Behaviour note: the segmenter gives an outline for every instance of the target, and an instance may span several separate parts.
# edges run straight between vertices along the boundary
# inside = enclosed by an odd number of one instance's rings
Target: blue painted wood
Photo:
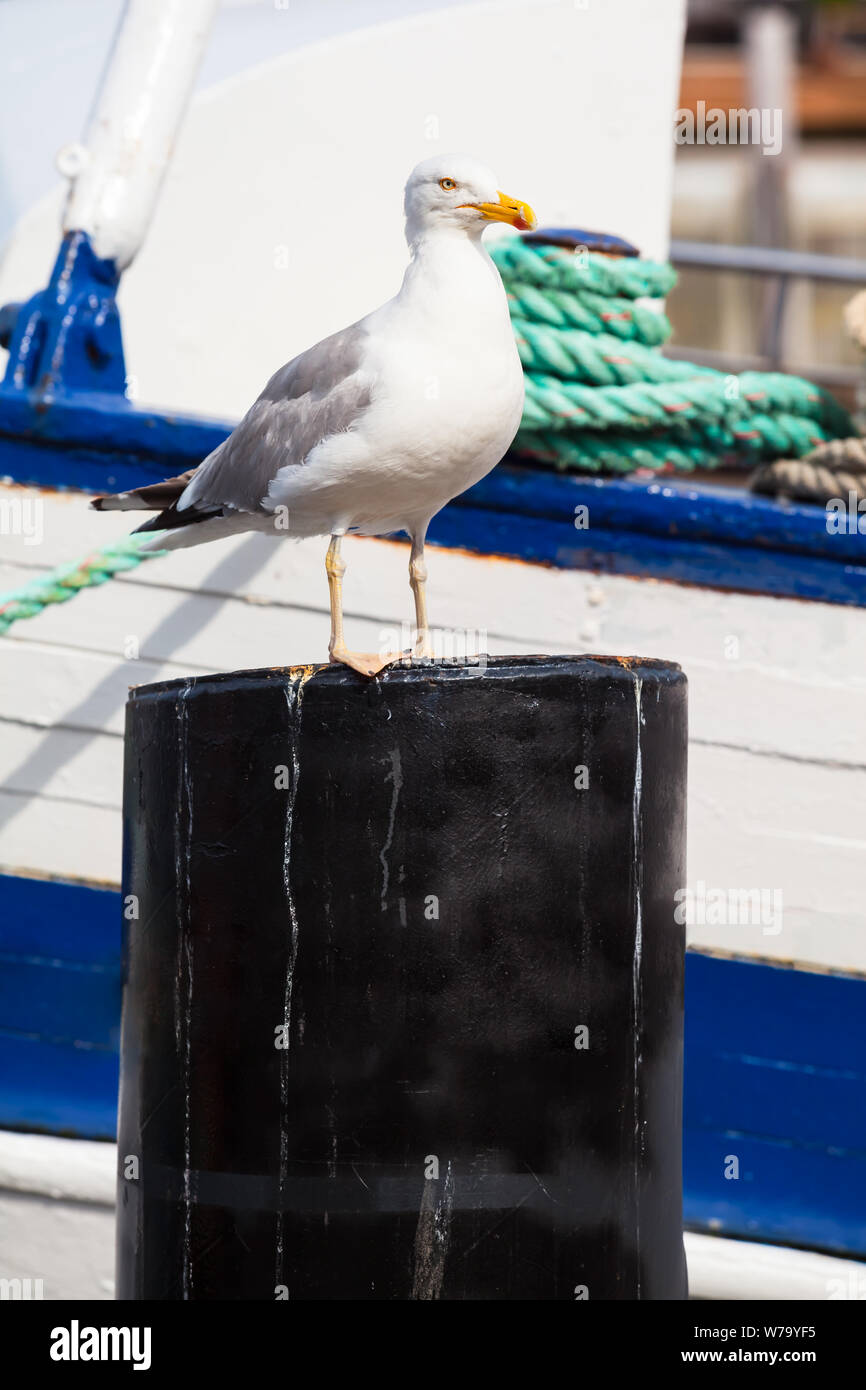
[[[845,1155],[829,1157],[824,1150],[796,1149],[745,1136],[690,1130],[684,1134],[684,1220],[686,1228],[719,1235],[820,1250],[844,1256],[866,1258],[866,1222],[862,1205],[866,1165],[862,1156]],[[740,1179],[725,1181],[718,1176],[725,1155],[739,1156]]]
[[[118,891],[113,888],[0,873],[0,950],[19,957],[37,957],[100,967],[110,965],[116,968],[119,951],[121,918]]]
[[[863,1024],[866,988],[864,980],[794,970],[760,963],[724,960],[690,952],[687,975],[685,1114],[685,1217],[688,1224],[724,1234],[819,1247],[840,1252],[866,1253],[866,1031]],[[725,1166],[731,1156],[739,1161],[739,1178],[725,1178]]]
[[[680,482],[587,478],[532,469],[510,460],[440,513],[430,530],[432,542],[557,566],[664,579],[695,585],[866,606],[866,533],[829,534],[824,509],[797,504],[783,505],[746,493]],[[231,432],[229,423],[131,409],[110,395],[91,395],[55,401],[49,408],[36,409],[27,397],[0,392],[0,474],[16,481],[86,491],[123,490],[189,468],[213,450]],[[588,508],[588,529],[575,529],[576,508]]]
[[[0,1027],[0,1127],[43,1132],[80,1138],[115,1139],[120,1058],[116,1049],[87,1048],[51,1042],[42,1038],[6,1032]]]
[[[758,547],[714,545],[700,541],[689,543],[633,531],[593,530],[581,532],[562,524],[520,515],[478,510],[452,504],[432,520],[429,535],[433,543],[555,566],[631,576],[655,578],[718,589],[799,598],[847,605],[866,606],[866,554],[861,565],[837,564],[821,557],[795,556]]]
[[[0,1124],[100,1138],[114,1135],[118,1068],[120,989],[120,896],[115,890],[0,874]]]
[[[121,276],[114,261],[98,258],[86,233],[79,230],[64,234],[48,285],[22,305],[6,304],[0,314],[0,345],[8,347],[9,355],[2,389],[6,396],[24,395],[43,406],[67,392],[103,391],[116,393],[119,405],[125,404],[125,371],[120,321],[115,297]]]
[[[623,531],[681,541],[704,541],[733,548],[748,547],[825,557],[839,563],[866,565],[866,514],[863,518],[863,534],[830,534],[827,529],[827,515],[822,507],[796,503],[781,505],[765,497],[717,486],[688,484],[684,479],[651,481],[596,478],[532,470],[505,463],[451,505],[566,522],[573,531],[577,507],[587,507],[590,535],[598,530]]]
[[[133,408],[124,400],[110,394],[91,393],[60,399],[40,408],[26,395],[8,393],[0,388],[0,444],[5,449],[8,443],[16,443],[21,474],[10,474],[16,481],[88,490],[91,477],[82,478],[78,463],[102,460],[105,468],[115,463],[128,471],[121,484],[138,484],[168,475],[175,462],[181,461],[186,468],[198,462],[227,437],[233,426],[229,423]],[[23,448],[33,449],[33,458],[29,462]],[[8,472],[1,457],[2,472]]]
[[[755,545],[769,549],[824,556],[839,562],[866,563],[866,534],[829,535],[824,508],[795,503],[782,505],[748,492],[676,481],[648,481],[590,478],[532,468],[504,463],[450,506],[517,514],[566,523],[573,530],[576,507],[588,507],[590,529],[621,530],[685,540],[709,540],[734,546]],[[16,481],[84,490],[105,490],[110,471],[118,488],[132,487],[168,475],[176,465],[187,469],[205,457],[232,431],[229,423],[118,407],[113,396],[94,396],[59,402],[43,412],[34,411],[25,398],[7,399],[0,391],[0,472]]]
[[[866,1256],[866,980],[801,971],[747,961],[722,959],[689,952],[686,979],[686,1061],[684,1111],[685,1217],[688,1226],[724,1234]],[[119,997],[120,894],[111,890],[0,875],[0,949],[8,959],[30,966],[16,974],[16,988],[0,996],[0,1125],[109,1138],[115,1134]],[[739,1160],[739,1178],[725,1179],[725,1165],[731,1155]]]
[[[118,978],[116,960],[104,965],[55,960],[41,956],[15,957],[0,949],[0,1018],[6,1033],[37,1034],[40,1038],[75,1047],[116,1048],[119,1038],[116,1015]]]

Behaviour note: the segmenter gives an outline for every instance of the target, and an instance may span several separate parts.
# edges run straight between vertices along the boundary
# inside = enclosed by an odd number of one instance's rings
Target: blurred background
[[[851,284],[804,277],[769,280],[730,270],[696,268],[678,254],[677,241],[773,247],[862,259],[866,254],[862,201],[866,183],[866,3],[862,0],[688,0],[686,38],[678,101],[679,113],[754,108],[781,112],[780,150],[772,155],[754,143],[677,143],[669,222],[674,261],[681,276],[668,304],[674,335],[669,352],[725,369],[783,367],[832,388],[849,408],[864,410],[863,349],[843,327],[843,309],[854,293]],[[61,202],[54,156],[83,129],[122,10],[122,0],[0,0],[0,45],[5,59],[0,94],[0,277],[5,253],[14,248],[5,279],[16,283],[36,274],[40,259],[26,249],[40,229],[44,232],[46,261]],[[222,0],[195,87],[200,95],[255,67],[346,32],[459,7],[454,0],[306,0]],[[580,185],[571,183],[560,207],[547,192],[542,220],[582,221]],[[189,401],[197,409],[240,412],[256,382],[252,374],[235,401],[221,388],[210,401],[203,390]],[[322,325],[305,321],[292,284],[299,349]],[[136,309],[127,303],[125,321],[135,373]],[[152,397],[179,406],[157,376]],[[585,140],[571,143],[576,168],[586,161]],[[592,21],[594,0],[575,0],[575,8]],[[429,137],[420,114],[412,148]],[[607,137],[625,112],[606,112]],[[175,179],[170,175],[163,201],[171,208]],[[615,225],[596,229],[629,236],[629,226]],[[205,308],[192,300],[191,315],[200,319]],[[157,239],[166,211],[154,222]],[[36,209],[55,198],[41,217]],[[274,279],[268,274],[268,304]],[[232,203],[231,185],[222,194]]]
[[[866,256],[863,197],[866,186],[866,3],[862,0],[791,0],[770,4],[747,0],[689,0],[679,109],[781,109],[784,133],[779,154],[769,155],[754,144],[677,145],[671,212],[671,238],[726,244],[768,245],[844,257]],[[24,214],[56,187],[55,152],[82,131],[122,9],[122,0],[0,0],[0,47],[4,56],[0,101],[0,248]],[[705,349],[711,365],[764,366],[769,358],[833,387],[850,406],[858,381],[862,353],[841,328],[843,307],[853,294],[850,286],[797,278],[788,283],[780,315],[773,284],[757,289],[753,275],[695,269],[680,264],[680,281],[669,301],[675,347]],[[222,0],[196,84],[199,92],[290,51],[354,29],[457,6],[450,0],[298,0]],[[576,0],[576,8],[591,13],[594,0]],[[598,229],[626,235],[629,229],[615,226]]]
[[[783,110],[783,135],[780,154],[765,155],[760,145],[682,145],[677,148],[671,226],[672,237],[707,242],[762,245],[857,258],[866,256],[866,225],[862,211],[866,189],[866,5],[860,0],[806,0],[770,5],[744,0],[690,0],[679,106],[696,114],[701,101],[707,109],[774,108]],[[701,347],[732,357],[739,368],[744,360],[774,354],[771,336],[774,299],[756,288],[754,276],[681,268],[679,282],[668,303],[677,344]],[[798,279],[789,286],[776,350],[782,364],[833,387],[848,404],[859,377],[861,351],[839,327],[852,287]]]

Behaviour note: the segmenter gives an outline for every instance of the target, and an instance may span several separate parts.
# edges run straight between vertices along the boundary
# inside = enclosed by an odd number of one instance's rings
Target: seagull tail
[[[196,470],[192,469],[180,475],[122,493],[97,496],[90,501],[91,508],[103,511],[149,511],[158,513],[137,527],[133,533],[174,531],[176,534],[170,548],[197,543],[208,538],[213,528],[187,539],[181,539],[180,532],[191,533],[198,532],[198,523],[222,518],[222,509],[196,509],[193,505],[179,512],[177,504]],[[153,549],[161,548],[155,542]]]
[[[92,499],[90,505],[94,510],[115,511],[160,511],[170,507],[179,499],[196,470],[191,469],[180,475],[125,492],[98,496]]]

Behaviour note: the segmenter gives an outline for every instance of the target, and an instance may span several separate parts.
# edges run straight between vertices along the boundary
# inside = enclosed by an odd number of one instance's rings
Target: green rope
[[[586,289],[608,298],[623,297],[628,299],[661,298],[671,290],[676,282],[676,273],[671,265],[634,258],[612,259],[606,256],[588,253],[580,248],[576,253],[556,246],[542,245],[519,238],[509,238],[496,244],[492,254],[505,283],[525,283],[545,290],[556,289],[572,293]]]
[[[777,373],[746,372],[736,376],[662,356],[658,348],[671,334],[667,318],[640,300],[666,294],[677,280],[672,267],[634,258],[617,259],[514,238],[497,244],[492,253],[505,284],[526,385],[524,415],[514,448],[540,461],[585,471],[625,473],[640,468],[687,470],[750,463],[792,454],[800,457],[821,443],[854,432],[849,415],[828,392],[800,378]]]
[[[0,595],[0,635],[5,634],[16,620],[35,616],[49,605],[66,602],[82,589],[99,585],[121,573],[133,569],[143,561],[168,553],[162,550],[142,551],[141,547],[154,539],[155,532],[129,535],[91,554],[81,561],[67,564],[39,577],[16,589]]]
[[[546,325],[513,316],[512,321],[522,364],[526,373],[547,374],[595,386],[624,385],[637,382],[684,380],[701,374],[714,375],[712,369],[696,367],[691,364],[666,357],[635,339],[626,345],[620,338],[606,332],[588,333],[567,326],[552,334]]]
[[[556,289],[542,290],[530,285],[511,284],[507,285],[510,314],[518,321],[532,321],[555,328],[572,328],[591,334],[607,333],[625,341],[635,341],[654,347],[667,340],[671,333],[671,325],[665,316],[653,309],[626,299],[609,299],[594,292],[579,290],[570,293]]]
[[[803,456],[828,438],[820,424],[797,417],[780,415],[776,417],[752,417],[749,430],[736,431],[718,427],[704,426],[692,431],[664,435],[586,430],[572,433],[521,428],[514,445],[518,452],[561,469],[570,468],[596,473],[631,473],[637,468],[686,470],[714,468],[747,460],[756,463],[785,454]]]
[[[533,428],[570,429],[575,423],[590,428],[676,428],[683,423],[727,422],[756,428],[769,410],[811,419],[831,431],[842,428],[847,421],[846,413],[830,398],[799,378],[772,374],[745,373],[728,379],[720,374],[693,376],[687,379],[656,382],[649,381],[599,388],[539,373],[527,375],[523,425]]]

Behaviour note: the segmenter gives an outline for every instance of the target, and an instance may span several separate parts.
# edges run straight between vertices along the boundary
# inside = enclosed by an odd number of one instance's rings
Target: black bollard
[[[676,666],[646,659],[521,657],[393,670],[371,682],[341,668],[251,671],[143,687],[131,693],[126,731],[124,990],[119,1133],[118,1298],[157,1300],[472,1300],[681,1299],[687,1297],[681,1222],[681,1101],[684,929],[675,922],[675,894],[685,875],[686,680]]]

